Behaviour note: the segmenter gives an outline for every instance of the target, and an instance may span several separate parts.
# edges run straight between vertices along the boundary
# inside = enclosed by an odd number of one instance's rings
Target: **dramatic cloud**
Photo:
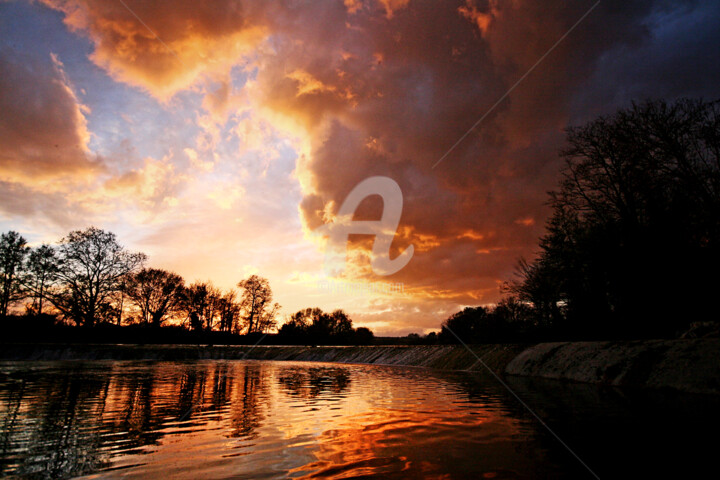
[[[0,117],[0,194],[3,200],[0,209],[6,215],[27,217],[40,216],[65,227],[76,227],[103,218],[112,218],[118,214],[114,211],[125,206],[147,212],[155,211],[164,204],[171,203],[177,186],[183,179],[175,173],[170,157],[157,161],[148,157],[141,168],[133,169],[122,162],[102,157],[90,149],[91,134],[88,128],[87,117],[92,110],[80,102],[60,60],[53,53],[44,58],[22,54],[5,47],[0,52],[0,108],[4,114]]]
[[[0,118],[0,177],[5,181],[23,183],[36,183],[44,181],[55,181],[64,177],[91,176],[103,167],[90,153],[87,146],[90,137],[85,117],[88,109],[79,102],[66,78],[60,61],[54,56],[42,61],[6,48],[0,50],[0,110],[2,114]]]
[[[42,0],[46,5],[64,12],[66,25],[73,30],[87,35],[96,46],[91,59],[118,80],[147,89],[159,97],[166,98],[180,90],[189,87],[202,75],[226,73],[226,62],[236,60],[249,51],[264,35],[265,27],[255,18],[253,5],[234,1],[218,3],[188,0],[151,2],[127,0],[123,2],[109,2],[102,0]]]
[[[482,5],[472,3],[441,7],[430,2],[416,2],[381,19],[373,9],[324,9],[325,17],[336,18],[320,30],[311,22],[297,24],[292,32],[273,41],[280,54],[261,58],[256,86],[264,105],[301,123],[308,135],[309,150],[297,167],[306,194],[300,208],[305,223],[311,230],[328,220],[356,184],[372,175],[386,175],[398,181],[404,194],[403,229],[394,244],[399,252],[411,243],[418,247],[412,262],[390,280],[405,282],[412,294],[477,303],[496,300],[500,281],[508,278],[519,255],[530,255],[543,226],[545,192],[553,186],[558,166],[557,155],[573,98],[603,52],[616,45],[632,45],[648,34],[640,23],[651,11],[649,5],[614,12],[609,6],[594,13],[572,37],[553,51],[551,57],[434,170],[432,166],[591,6],[578,4],[550,9],[531,2],[500,2]],[[378,219],[380,203],[365,209],[364,216]],[[359,239],[359,248],[370,244]]]
[[[297,165],[306,194],[300,209],[306,226],[314,229],[334,213],[352,188],[366,177],[385,174],[400,183],[404,196],[403,227],[394,244],[400,252],[409,244],[416,244],[416,253],[409,265],[389,280],[406,282],[409,292],[421,297],[454,299],[461,303],[482,303],[497,300],[500,281],[508,279],[519,256],[531,256],[544,224],[546,193],[556,182],[564,129],[570,121],[584,121],[628,103],[599,103],[581,111],[579,103],[588,97],[589,78],[602,78],[610,53],[634,57],[635,67],[651,71],[660,70],[658,56],[644,63],[635,52],[650,48],[658,37],[656,16],[671,16],[678,25],[699,18],[700,5],[657,6],[649,2],[603,2],[434,170],[433,166],[457,140],[562,38],[591,7],[592,3],[575,2],[548,7],[547,2],[471,2],[450,7],[428,2],[415,2],[382,20],[371,10],[324,12],[337,18],[321,30],[310,22],[298,26],[287,40],[274,43],[284,54],[263,58],[256,83],[266,106],[302,122],[310,138],[309,152]],[[698,63],[686,64],[680,57],[669,57],[662,70],[675,69],[683,80],[652,78],[665,96],[695,95],[690,87],[706,68],[717,70],[709,56],[699,57],[707,40],[692,42]],[[368,208],[363,215],[378,219],[380,208]],[[282,72],[303,72],[291,76]]]
[[[53,223],[67,226],[72,224],[74,215],[85,216],[87,212],[83,206],[74,205],[68,194],[76,188],[85,188],[105,167],[88,149],[89,135],[85,114],[89,111],[77,99],[64,73],[62,64],[55,56],[38,59],[7,48],[0,48],[0,125],[0,212],[3,216],[40,217],[52,219]]]
[[[369,266],[372,238],[353,235],[348,280],[403,282],[404,295],[343,297],[346,303],[325,300],[386,331],[431,328],[458,306],[496,302],[501,282],[510,278],[518,257],[533,255],[547,215],[546,194],[557,182],[565,128],[651,96],[718,96],[718,63],[709,46],[718,43],[719,6],[701,2],[604,1],[591,11],[595,1],[563,2],[473,0],[450,2],[396,0],[283,3],[222,0],[215,2],[107,2],[100,0],[42,0],[44,4],[62,13],[66,27],[90,42],[90,60],[115,80],[145,93],[188,123],[190,135],[181,135],[162,155],[143,155],[132,167],[114,163],[96,190],[82,198],[95,211],[107,198],[117,203],[130,196],[142,211],[165,210],[165,224],[144,236],[170,262],[171,240],[198,230],[211,247],[194,265],[209,264],[209,255],[237,245],[217,239],[246,235],[249,228],[263,243],[261,249],[244,242],[237,269],[261,263],[268,270],[315,278],[322,268],[306,250],[315,229],[332,219],[350,191],[368,176],[389,176],[401,186],[404,204],[393,256],[413,244],[416,253],[408,266],[390,277],[372,277]],[[4,182],[72,172],[78,176],[95,174],[102,169],[88,149],[87,109],[77,100],[57,58],[42,67],[3,55],[2,102],[17,120],[1,120],[0,131],[10,148],[1,154]],[[367,198],[355,218],[379,219],[383,206],[379,198]],[[282,232],[282,223],[297,218],[292,233],[305,232],[304,240]],[[482,116],[483,121],[455,145]],[[283,259],[273,263],[262,255]]]

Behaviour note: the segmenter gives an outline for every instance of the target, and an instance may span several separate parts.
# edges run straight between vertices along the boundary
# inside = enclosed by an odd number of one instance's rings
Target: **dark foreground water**
[[[495,379],[486,375],[394,367],[255,361],[207,361],[166,363],[134,361],[79,362],[0,362],[0,475],[11,478],[191,478],[469,478],[492,479],[539,478],[594,478],[588,470]],[[717,470],[719,401],[716,397],[683,395],[669,392],[630,391],[548,381],[509,379],[510,386],[600,478],[704,478]]]

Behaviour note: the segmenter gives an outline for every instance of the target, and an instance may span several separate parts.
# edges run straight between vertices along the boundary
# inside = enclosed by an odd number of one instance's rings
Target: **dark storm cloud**
[[[194,3],[171,9],[167,4],[129,3],[182,58],[179,62],[124,10],[98,1],[45,1],[66,13],[66,24],[90,36],[96,46],[92,59],[117,79],[143,87],[160,98],[200,81],[202,73],[226,71],[249,57],[258,77],[246,87],[254,105],[289,121],[305,140],[297,168],[305,196],[299,208],[306,227],[315,228],[333,215],[353,187],[368,176],[385,175],[399,182],[405,202],[396,249],[416,244],[416,254],[408,266],[393,276],[418,296],[440,296],[471,304],[497,300],[497,284],[510,276],[517,257],[532,255],[546,215],[546,192],[556,184],[565,127],[626,106],[632,100],[652,96],[718,96],[717,36],[718,5],[698,2],[603,1],[436,169],[431,166],[589,10],[594,2],[487,1],[447,2],[416,1],[279,3],[215,2],[212,14]]]

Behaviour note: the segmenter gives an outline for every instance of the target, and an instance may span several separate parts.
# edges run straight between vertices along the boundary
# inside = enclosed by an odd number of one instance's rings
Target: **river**
[[[506,387],[489,374],[410,368],[301,362],[208,360],[179,362],[122,361],[0,362],[0,474],[5,478],[90,478],[179,479],[352,478],[524,479],[641,478],[690,478],[716,469],[717,440],[708,441],[704,434],[715,436],[720,425],[720,401],[717,396],[680,394],[669,391],[629,390],[535,379],[508,378]]]

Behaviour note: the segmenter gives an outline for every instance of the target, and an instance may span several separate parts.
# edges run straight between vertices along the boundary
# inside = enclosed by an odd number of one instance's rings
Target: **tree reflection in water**
[[[75,362],[66,362],[61,365],[48,363],[37,366],[27,364],[0,377],[0,391],[2,403],[2,431],[0,439],[0,473],[17,475],[28,478],[69,478],[108,468],[114,456],[146,453],[159,446],[168,433],[196,430],[214,420],[228,420],[230,429],[226,437],[252,440],[257,436],[256,430],[265,419],[269,377],[258,363],[251,368],[241,363],[214,362],[179,364],[116,362],[90,366]],[[350,384],[350,373],[344,368],[297,367],[282,371],[277,380],[289,394],[305,399],[316,398],[324,393],[339,394]]]
[[[256,438],[255,430],[261,424],[265,417],[262,402],[267,396],[267,378],[261,369],[243,369],[237,385],[235,399],[231,407],[230,417],[232,429],[230,435],[232,437],[243,437],[249,439]]]
[[[101,441],[99,433],[95,428],[97,421],[103,417],[108,391],[109,377],[98,376],[86,377],[82,374],[82,368],[71,368],[47,377],[42,370],[29,372],[21,376],[6,375],[0,384],[3,391],[3,414],[2,451],[0,455],[0,473],[5,474],[11,471],[25,478],[65,478],[100,469],[110,464],[106,454],[100,453]]]
[[[346,368],[338,367],[299,367],[284,369],[278,379],[279,383],[285,387],[287,393],[305,399],[313,399],[325,393],[329,393],[337,395],[347,389],[350,383],[350,373]]]
[[[347,365],[244,361],[154,362],[86,362],[0,363],[0,475],[36,479],[58,479],[94,474],[93,478],[220,478],[355,477],[404,478],[584,478],[587,472],[497,381],[470,373]],[[662,476],[711,468],[711,445],[692,433],[719,423],[720,402],[716,398],[627,391],[544,381],[509,379],[510,385],[604,478]]]
[[[232,430],[229,437],[252,437],[255,429],[265,417],[261,407],[262,391],[266,389],[265,380],[259,369],[246,370],[242,365],[215,362],[173,365],[158,364],[142,367],[121,362],[99,366],[85,366],[79,363],[66,362],[66,366],[59,368],[45,364],[38,368],[30,365],[0,376],[1,423],[0,450],[0,475],[12,474],[27,478],[68,478],[107,468],[114,456],[143,453],[161,444],[164,437],[175,429],[195,429],[228,414]]]

